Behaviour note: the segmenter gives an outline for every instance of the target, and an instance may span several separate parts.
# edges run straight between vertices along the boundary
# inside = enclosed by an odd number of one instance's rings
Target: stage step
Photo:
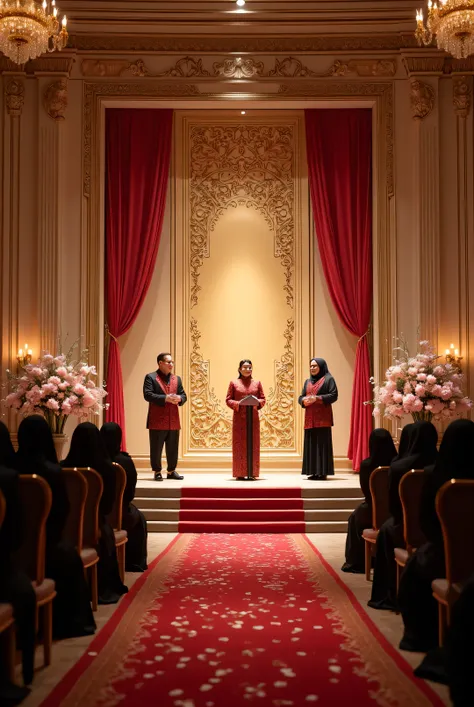
[[[147,519],[149,532],[306,532],[310,533],[327,532],[346,532],[348,516],[362,500],[360,488],[353,486],[335,488],[325,483],[311,488],[285,487],[259,487],[255,484],[244,484],[231,483],[225,486],[201,487],[165,486],[159,482],[145,485],[138,485],[135,503],[144,513]]]

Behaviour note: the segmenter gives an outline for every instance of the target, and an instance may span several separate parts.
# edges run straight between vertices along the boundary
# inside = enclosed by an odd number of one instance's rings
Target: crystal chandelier
[[[439,5],[428,0],[428,18],[425,26],[423,20],[423,13],[421,9],[416,12],[417,28],[415,34],[419,44],[430,44],[435,34],[438,48],[444,50],[459,59],[467,57],[474,52],[474,0],[439,0]]]
[[[44,53],[62,49],[67,45],[68,35],[66,28],[67,19],[64,15],[60,26],[58,18],[58,9],[55,5],[55,0],[44,0],[42,4],[33,0],[0,0],[0,51],[14,62],[20,65]]]

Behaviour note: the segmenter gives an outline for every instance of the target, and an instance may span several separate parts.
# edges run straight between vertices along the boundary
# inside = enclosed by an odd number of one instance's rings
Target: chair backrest
[[[113,466],[115,471],[115,496],[113,508],[109,515],[107,517],[107,521],[114,530],[120,530],[122,526],[122,513],[123,497],[127,481],[126,472],[120,464],[113,462]]]
[[[372,522],[374,530],[379,530],[382,524],[390,517],[389,502],[389,480],[388,476],[389,466],[380,466],[373,471],[370,477],[369,485],[372,499]]]
[[[411,552],[426,542],[426,539],[422,531],[420,523],[420,510],[421,496],[425,478],[424,473],[422,469],[412,469],[403,476],[400,482],[399,491],[403,512],[404,536],[408,551]]]
[[[52,504],[52,493],[47,481],[33,473],[33,475],[19,475],[19,491],[23,520],[22,527],[23,535],[21,544],[15,553],[14,558],[15,566],[24,571],[31,581],[36,581],[39,585],[43,582],[45,575],[46,527],[47,520]]]
[[[466,581],[474,572],[474,480],[458,479],[451,479],[442,486],[436,497],[436,508],[442,529],[444,542],[446,569],[446,576],[450,584]]]
[[[6,512],[6,501],[4,495],[0,489],[0,529],[2,525],[5,518]]]
[[[99,506],[103,491],[103,482],[101,477],[98,472],[88,466],[83,468],[76,468],[83,475],[87,482],[87,492],[84,513],[82,543],[82,547],[96,547],[99,541]]]
[[[83,543],[83,529],[86,500],[88,489],[88,485],[85,476],[76,468],[63,468],[62,472],[65,482],[70,508],[63,532],[62,539],[67,541],[75,546],[80,554]]]

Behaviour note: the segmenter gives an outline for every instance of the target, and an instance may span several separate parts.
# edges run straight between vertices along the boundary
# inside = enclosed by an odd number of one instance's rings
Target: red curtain
[[[331,299],[343,326],[358,338],[353,386],[348,456],[353,462],[353,469],[359,470],[361,460],[368,456],[368,440],[372,426],[371,409],[363,403],[371,398],[369,349],[366,335],[370,320],[372,299],[372,270],[371,207],[372,115],[370,109],[312,109],[305,111],[307,152],[312,207],[321,261]]]
[[[119,423],[123,431],[122,449],[126,449],[122,370],[117,339],[128,331],[134,322],[143,303],[152,278],[161,235],[167,193],[171,147],[173,110],[148,109],[108,109],[106,113],[106,243],[105,264],[107,320],[110,333],[107,380],[108,400],[110,406],[106,413],[106,420]]]

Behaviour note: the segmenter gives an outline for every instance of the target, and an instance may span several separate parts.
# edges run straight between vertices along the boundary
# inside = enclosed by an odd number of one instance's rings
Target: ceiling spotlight
[[[241,110],[241,115],[245,115],[246,113],[246,111],[245,110]]]
[[[236,0],[236,2],[237,6],[242,7],[245,5],[245,0]]]

